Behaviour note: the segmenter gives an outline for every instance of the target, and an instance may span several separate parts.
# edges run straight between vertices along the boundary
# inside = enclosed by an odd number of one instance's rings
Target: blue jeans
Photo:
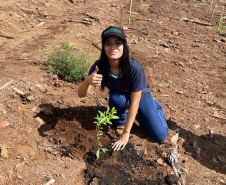
[[[152,95],[149,93],[147,97],[140,101],[139,106],[138,113],[142,121],[150,136],[157,141],[160,141],[165,140],[168,134],[168,129],[166,121],[164,117],[165,114],[161,106],[156,99],[153,99]],[[114,120],[114,124],[118,127],[119,126],[124,126],[127,118],[127,114],[126,110],[128,110],[130,106],[130,95],[127,93],[116,92],[112,92],[110,93],[109,102],[109,106],[110,108],[115,107],[117,111],[116,115],[120,118],[116,120]]]

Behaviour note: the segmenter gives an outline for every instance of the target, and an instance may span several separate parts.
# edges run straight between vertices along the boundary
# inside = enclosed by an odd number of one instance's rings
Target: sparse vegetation
[[[42,22],[42,19],[41,18],[37,18],[38,23]]]
[[[100,138],[103,133],[102,130],[103,129],[102,125],[112,124],[111,119],[118,119],[118,116],[115,116],[116,112],[117,112],[115,108],[113,107],[109,113],[109,109],[110,111],[109,107],[105,112],[98,111],[100,115],[99,117],[98,115],[94,118],[98,121],[93,122],[96,124],[97,134],[97,144],[98,148],[96,152],[96,156],[98,160],[99,158],[100,153],[101,149],[104,153],[107,151],[108,151],[107,148],[102,147],[102,145],[100,141]]]
[[[205,3],[205,0],[193,0],[196,2],[201,3]]]
[[[90,66],[91,61],[90,56],[87,52],[80,53],[76,53],[73,48],[68,42],[62,42],[58,48],[54,47],[54,51],[49,55],[48,56],[48,62],[50,71],[57,75],[61,78],[68,81],[79,81],[85,78],[87,74],[87,72]]]
[[[142,13],[146,13],[147,9],[147,5],[143,4],[140,6],[140,10]]]
[[[137,20],[133,17],[131,17],[131,20],[132,24],[135,24],[135,20]]]
[[[226,26],[220,25],[221,26],[214,25],[213,27],[217,29],[218,33],[221,33],[222,30],[226,29]]]

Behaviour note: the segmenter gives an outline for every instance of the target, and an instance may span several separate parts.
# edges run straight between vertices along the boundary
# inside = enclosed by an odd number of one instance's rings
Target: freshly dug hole
[[[144,158],[146,156],[142,153],[138,153],[135,148],[133,143],[128,143],[124,150],[117,151],[113,151],[110,144],[104,147],[109,150],[105,153],[101,153],[98,161],[96,158],[96,153],[97,147],[93,147],[85,154],[83,158],[86,163],[87,167],[85,171],[85,177],[87,180],[88,184],[94,183],[98,182],[98,184],[124,185],[133,184],[139,185],[152,184],[154,185],[159,184],[165,184],[165,177],[166,175],[158,164],[153,161],[148,160]]]

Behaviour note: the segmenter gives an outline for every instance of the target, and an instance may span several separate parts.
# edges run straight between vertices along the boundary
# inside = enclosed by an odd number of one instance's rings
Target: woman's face
[[[122,41],[119,37],[115,36],[112,36],[108,38],[107,39],[104,45],[104,49],[107,56],[109,60],[117,60],[122,57],[123,53],[123,45]]]

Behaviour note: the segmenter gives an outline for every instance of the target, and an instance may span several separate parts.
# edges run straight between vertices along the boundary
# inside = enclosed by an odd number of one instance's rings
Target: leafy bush
[[[54,47],[54,51],[49,55],[48,56],[48,62],[50,71],[56,74],[61,78],[68,81],[74,81],[78,80],[80,81],[86,77],[87,76],[87,72],[89,68],[91,63],[90,60],[90,56],[88,53],[84,52],[81,54],[75,52],[68,42],[61,42],[59,48]]]

